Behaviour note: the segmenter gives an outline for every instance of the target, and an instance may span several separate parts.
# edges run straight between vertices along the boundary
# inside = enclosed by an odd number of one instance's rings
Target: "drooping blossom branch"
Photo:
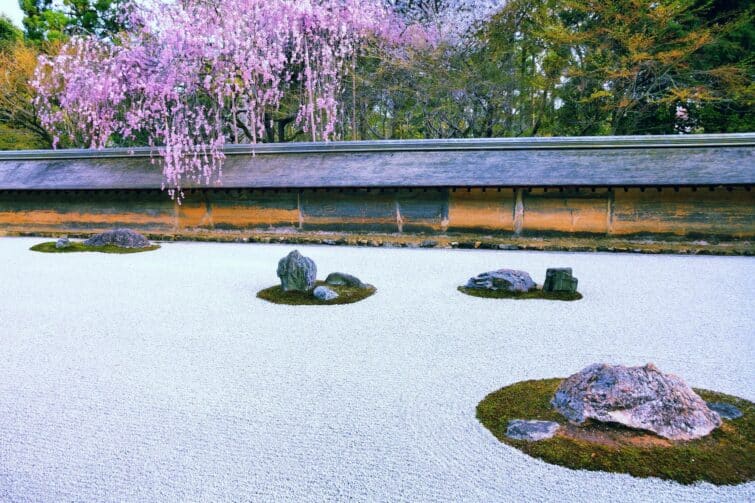
[[[128,143],[144,138],[158,152],[162,162],[165,186],[181,199],[181,188],[188,182],[209,184],[222,176],[223,145],[244,138],[254,143],[264,137],[266,113],[277,110],[287,93],[297,94],[300,104],[296,122],[313,140],[328,140],[334,136],[341,81],[361,43],[368,38],[399,44],[403,27],[382,2],[372,0],[185,0],[181,1],[132,4],[126,6],[124,23],[131,29],[110,39],[72,38],[57,56],[42,58],[32,84],[37,92],[36,102],[43,125],[57,133],[56,138],[74,139],[96,149],[108,146],[116,139]]]

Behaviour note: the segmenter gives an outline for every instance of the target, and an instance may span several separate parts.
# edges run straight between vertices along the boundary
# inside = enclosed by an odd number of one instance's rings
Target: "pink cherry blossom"
[[[297,122],[313,141],[333,139],[341,83],[350,63],[367,38],[396,46],[401,43],[405,27],[382,2],[371,0],[185,0],[173,2],[127,4],[122,15],[130,30],[107,39],[73,37],[56,56],[41,58],[33,83],[38,95],[36,102],[42,123],[61,137],[96,148],[112,145],[114,140],[133,143],[146,136],[148,144],[155,148],[164,173],[164,187],[181,199],[181,189],[187,182],[209,184],[218,181],[222,174],[223,146],[228,142],[259,141],[264,137],[266,112],[277,110],[285,96],[295,95],[300,103]]]

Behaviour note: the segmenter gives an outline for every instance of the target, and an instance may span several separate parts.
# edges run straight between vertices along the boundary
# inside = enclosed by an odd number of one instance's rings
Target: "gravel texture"
[[[345,269],[379,288],[377,294],[357,304],[333,306],[290,306],[271,304],[255,297],[257,291],[277,282],[276,264],[293,247],[273,245],[170,243],[147,255],[39,254],[27,250],[40,239],[1,238],[0,249],[0,501],[106,501],[303,500],[456,501],[755,501],[755,483],[725,488],[702,483],[692,486],[625,475],[575,471],[537,461],[497,441],[475,418],[475,406],[487,393],[519,380],[570,375],[594,361],[638,365],[650,362],[694,385],[755,400],[754,258],[501,251],[346,248],[296,246],[325,272]],[[585,299],[570,303],[538,300],[495,300],[465,296],[455,288],[479,272],[503,267],[526,270],[541,284],[547,267],[572,266]]]

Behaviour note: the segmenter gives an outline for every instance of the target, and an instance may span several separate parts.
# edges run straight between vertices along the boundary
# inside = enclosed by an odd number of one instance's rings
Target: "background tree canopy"
[[[56,2],[52,0],[19,0],[19,4],[24,14],[23,22],[28,39],[36,42],[47,41],[61,41],[73,34],[89,34],[101,37],[105,37],[124,28],[119,19],[119,12],[125,3],[121,0],[64,0]]]
[[[755,130],[753,111],[753,37],[753,0],[443,0],[387,0],[386,5],[394,11],[403,42],[389,47],[366,39],[345,65],[335,96],[337,104],[331,139],[419,138],[742,132]],[[116,45],[138,27],[128,26],[120,12],[132,5],[125,0],[19,0],[25,15],[23,32],[0,16],[0,148],[50,148],[54,133],[40,122],[33,88],[29,86],[38,55],[55,56],[72,36],[84,36]],[[228,122],[224,127],[227,142],[312,140],[298,118],[307,96],[294,79],[281,95],[277,106],[265,109],[259,133]],[[109,145],[146,144],[148,130],[129,138],[114,133],[106,140]],[[63,146],[88,146],[84,138],[73,135]],[[217,116],[226,123],[234,114],[229,110]],[[186,4],[211,2],[187,0]]]
[[[409,58],[387,60],[376,54],[367,54],[357,69],[360,85],[356,115],[360,138],[466,137],[692,133],[739,132],[754,131],[753,102],[753,2],[749,0],[511,0],[467,37],[459,41],[443,41],[435,47],[412,52]]]

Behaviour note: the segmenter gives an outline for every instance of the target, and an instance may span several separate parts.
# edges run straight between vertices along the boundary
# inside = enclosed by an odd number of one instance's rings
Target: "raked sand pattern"
[[[686,486],[660,480],[564,469],[537,461],[499,442],[475,420],[475,406],[487,393],[518,380],[568,375],[595,361],[636,365],[651,362],[695,385],[755,400],[755,258],[725,257],[319,247],[297,247],[316,262],[321,279],[333,271],[347,271],[378,287],[376,295],[356,304],[337,306],[282,306],[256,299],[256,291],[277,283],[276,264],[293,246],[232,244],[167,243],[157,251],[133,255],[78,254],[52,255],[29,252],[28,247],[45,239],[1,238],[0,253],[0,501],[505,501],[754,501],[755,483],[726,488],[705,484]],[[492,300],[462,295],[455,287],[480,272],[503,267],[526,270],[540,284],[548,267],[572,266],[585,299],[575,302]]]

